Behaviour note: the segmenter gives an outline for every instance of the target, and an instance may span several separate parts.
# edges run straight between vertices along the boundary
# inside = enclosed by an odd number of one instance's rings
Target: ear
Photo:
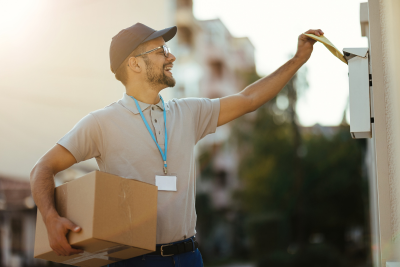
[[[130,57],[128,60],[128,68],[132,70],[133,72],[140,73],[142,70],[142,65],[138,58],[134,57]]]

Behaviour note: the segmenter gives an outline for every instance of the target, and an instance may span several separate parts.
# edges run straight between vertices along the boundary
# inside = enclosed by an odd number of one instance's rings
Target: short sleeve
[[[196,143],[200,140],[207,135],[216,131],[220,109],[220,103],[219,99],[197,98],[186,98],[182,100],[184,100],[187,104],[193,115],[195,127]]]
[[[101,131],[96,119],[92,114],[89,114],[83,118],[74,126],[72,130],[69,132],[56,143],[64,147],[71,152],[71,153],[75,158],[77,162],[85,161],[94,157],[99,157],[100,155],[102,140]]]

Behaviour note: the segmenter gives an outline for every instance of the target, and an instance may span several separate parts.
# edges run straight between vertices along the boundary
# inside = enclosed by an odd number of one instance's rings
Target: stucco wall
[[[400,39],[398,35],[400,32],[400,1],[396,0],[369,0],[370,47],[371,57],[371,63],[373,86],[373,104],[375,121],[374,126],[375,154],[377,181],[377,186],[379,210],[379,236],[380,242],[378,250],[381,266],[386,266],[386,262],[400,261],[400,170],[398,165],[400,158],[400,116],[399,112],[400,96],[399,92],[400,78],[400,52],[398,49],[400,46]]]
[[[400,1],[396,0],[380,0],[381,8],[382,49],[383,53],[384,88],[385,92],[387,144],[390,194],[391,218],[391,232],[392,242],[391,257],[393,260],[400,261],[400,170],[399,166],[400,156],[400,115],[399,111],[400,97],[400,69],[399,65],[400,59],[400,36]]]

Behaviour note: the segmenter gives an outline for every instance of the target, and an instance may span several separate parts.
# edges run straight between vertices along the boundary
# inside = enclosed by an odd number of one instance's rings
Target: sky
[[[367,1],[353,0],[337,0],[333,1],[321,0],[282,0],[278,1],[264,0],[194,0],[194,14],[196,18],[202,20],[220,18],[234,37],[240,37],[247,36],[252,42],[256,49],[255,53],[257,70],[260,75],[267,75],[281,66],[296,52],[298,35],[310,29],[322,29],[329,40],[341,51],[346,47],[368,47],[368,41],[366,37],[362,37],[359,20],[360,3]],[[347,106],[348,100],[348,66],[335,57],[320,43],[316,43],[311,57],[308,62],[304,65],[307,69],[308,89],[300,98],[297,109],[301,125],[310,126],[317,123],[328,126],[337,125],[342,121],[343,113]]]

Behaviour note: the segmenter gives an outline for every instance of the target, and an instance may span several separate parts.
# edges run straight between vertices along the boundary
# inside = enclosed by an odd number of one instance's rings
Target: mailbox
[[[369,57],[368,48],[344,48],[343,51],[348,64],[349,72],[349,92],[350,124],[350,131],[352,138],[356,139],[365,138],[372,138],[371,123],[373,122],[373,118],[371,118],[370,86],[372,86],[372,81],[369,69]]]

